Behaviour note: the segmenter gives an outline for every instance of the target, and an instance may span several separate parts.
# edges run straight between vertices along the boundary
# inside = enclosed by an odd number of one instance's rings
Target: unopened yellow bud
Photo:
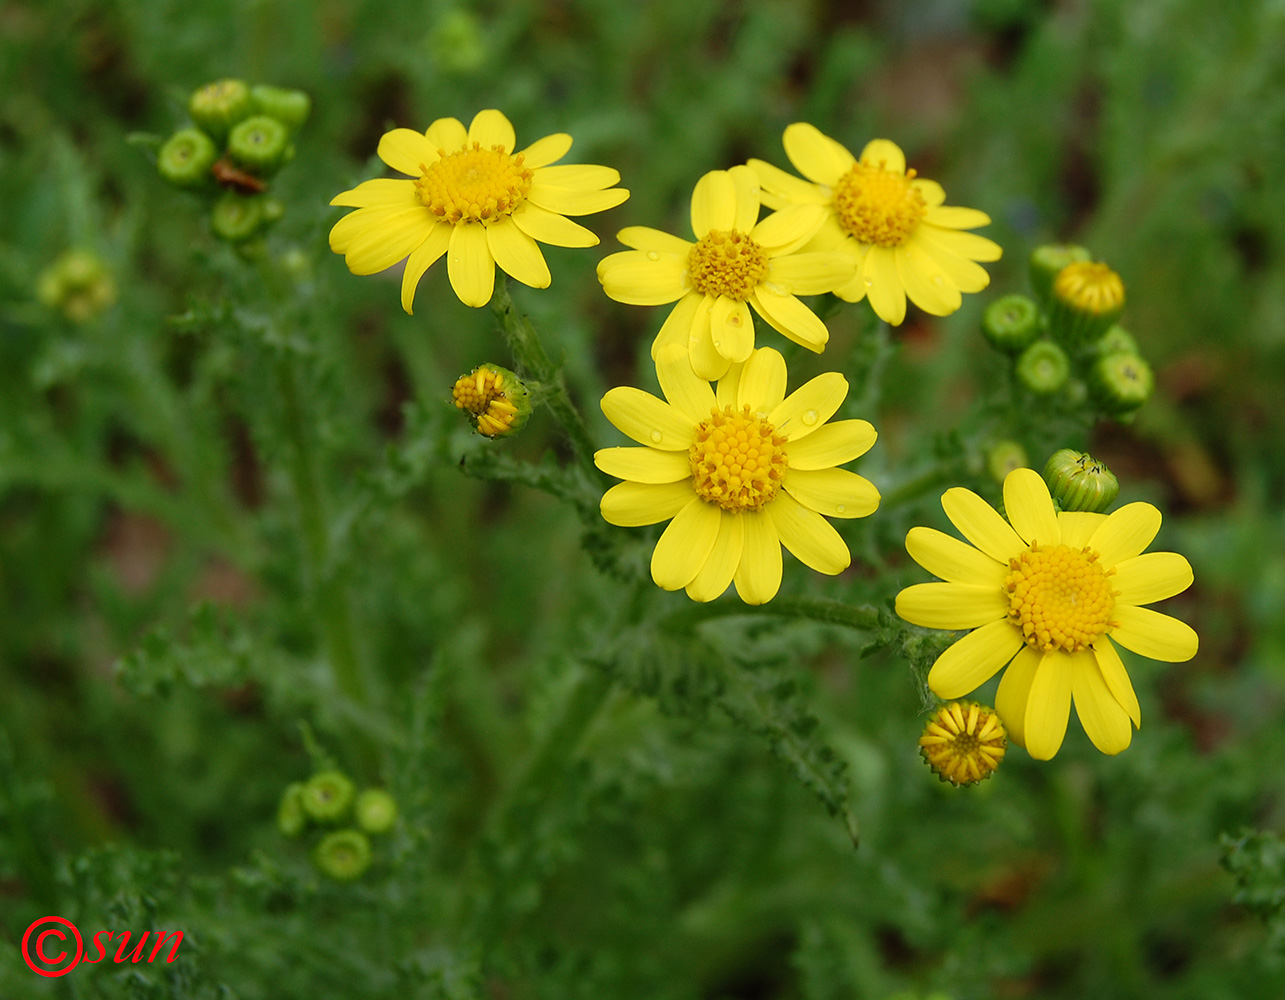
[[[478,434],[492,438],[510,435],[521,429],[529,417],[532,408],[528,390],[512,371],[487,362],[456,381],[452,391],[454,405],[470,414],[471,421]]]
[[[941,707],[927,723],[919,742],[921,755],[941,780],[959,786],[971,785],[990,777],[1005,756],[1007,740],[1005,729],[994,709],[972,701],[955,701]]]

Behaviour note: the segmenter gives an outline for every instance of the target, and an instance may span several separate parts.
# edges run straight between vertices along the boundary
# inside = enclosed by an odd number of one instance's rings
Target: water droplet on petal
[[[714,340],[713,343],[716,348],[720,348],[721,346],[721,341],[719,340]]]
[[[817,423],[819,416],[818,412],[815,410],[807,410],[802,416],[802,420],[805,425],[811,426]]]
[[[932,279],[933,283],[937,286],[940,287],[944,285],[944,278],[940,275],[934,275]]]
[[[873,287],[874,281],[868,277],[864,279],[866,287]]]
[[[663,435],[661,431],[653,429],[650,433],[650,437],[653,442],[659,444],[663,439]]]
[[[652,261],[658,261],[660,256],[658,252],[654,251],[648,251],[647,254],[648,259]]]
[[[840,514],[845,513],[847,509],[845,504],[837,504],[836,507],[836,511]]]

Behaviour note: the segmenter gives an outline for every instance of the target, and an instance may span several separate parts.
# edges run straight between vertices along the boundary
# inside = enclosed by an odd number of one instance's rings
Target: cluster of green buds
[[[983,315],[982,333],[993,348],[1011,357],[1018,382],[1031,393],[1046,398],[1062,393],[1073,399],[1085,396],[1085,385],[1092,403],[1102,414],[1126,422],[1151,395],[1154,385],[1151,369],[1140,354],[1135,340],[1118,322],[1125,304],[1125,288],[1120,276],[1103,262],[1093,260],[1088,250],[1080,245],[1054,245],[1037,246],[1030,257],[1030,276],[1035,298],[1015,293],[992,302]]]
[[[510,436],[525,426],[532,410],[530,394],[523,382],[510,370],[490,363],[484,363],[456,380],[452,390],[452,399],[454,406],[467,412],[471,423],[478,434],[490,438]]]
[[[283,215],[283,205],[267,194],[269,179],[294,156],[293,136],[305,122],[311,110],[311,100],[305,92],[262,85],[249,86],[241,80],[227,79],[205,85],[192,93],[187,106],[193,124],[172,134],[159,149],[157,165],[161,177],[178,188],[220,196],[211,204],[210,225],[216,236],[233,243],[244,243]]]
[[[313,850],[313,861],[324,874],[338,881],[352,881],[362,876],[372,863],[373,853],[370,838],[392,831],[398,817],[398,809],[394,797],[384,789],[370,788],[358,793],[352,781],[342,772],[329,770],[315,774],[306,782],[294,782],[286,788],[278,807],[277,826],[282,835],[292,838],[300,837],[311,825],[323,831]]]
[[[103,312],[115,302],[117,293],[116,285],[103,260],[91,251],[84,249],[71,249],[62,254],[38,274],[36,285],[37,298],[45,306],[59,312],[72,322],[78,324],[86,322]]]

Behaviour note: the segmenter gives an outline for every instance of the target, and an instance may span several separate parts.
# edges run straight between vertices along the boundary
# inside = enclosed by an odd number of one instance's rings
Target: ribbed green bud
[[[1051,299],[1053,282],[1059,272],[1070,263],[1091,260],[1091,255],[1088,249],[1082,246],[1067,244],[1048,244],[1039,246],[1032,251],[1029,261],[1031,283],[1037,298],[1046,303]]]
[[[263,199],[253,196],[245,196],[230,191],[223,194],[212,208],[210,219],[211,229],[217,237],[232,243],[240,243],[253,237],[264,223]]]
[[[36,298],[48,308],[57,310],[74,323],[83,323],[109,308],[116,300],[116,285],[104,262],[92,251],[85,249],[72,249],[59,256],[36,277]]]
[[[277,814],[277,828],[283,836],[294,838],[301,834],[307,825],[309,817],[304,807],[303,800],[304,784],[296,782],[287,786],[280,801]]]
[[[1124,416],[1133,413],[1151,397],[1154,387],[1154,376],[1148,363],[1138,355],[1125,352],[1120,352],[1098,358],[1090,372],[1090,390],[1106,412],[1115,416]]]
[[[251,91],[252,100],[257,113],[269,116],[282,123],[291,132],[297,131],[307,119],[311,110],[311,98],[303,91],[256,84]]]
[[[1106,466],[1087,454],[1070,449],[1061,449],[1050,457],[1043,471],[1043,477],[1054,499],[1062,510],[1104,513],[1119,494],[1119,482]]]
[[[233,127],[229,135],[228,150],[233,160],[239,165],[259,177],[270,177],[290,158],[292,151],[287,127],[277,119],[266,115],[259,114],[248,117]]]
[[[1016,360],[1015,369],[1019,381],[1029,390],[1040,395],[1049,395],[1057,392],[1066,382],[1071,368],[1065,351],[1050,340],[1039,340],[1027,347]]]
[[[995,443],[986,452],[986,467],[988,472],[996,482],[1003,483],[1008,474],[1015,469],[1029,467],[1029,459],[1025,448],[1018,442],[1008,440]]]
[[[1040,317],[1038,305],[1025,295],[1011,294],[997,299],[986,308],[982,320],[982,333],[994,349],[1013,354],[1020,353],[1038,337],[1040,330]]]
[[[303,787],[302,796],[303,808],[312,819],[324,823],[333,823],[342,820],[347,814],[353,803],[355,789],[350,779],[339,771],[326,771],[314,775]]]
[[[515,433],[524,426],[532,410],[529,391],[511,370],[486,362],[457,380],[452,391],[454,406],[468,412],[472,423],[478,433],[486,437],[503,437]]]
[[[314,853],[314,862],[323,873],[338,881],[352,881],[362,876],[370,866],[372,855],[370,841],[364,833],[354,829],[345,829],[328,833],[318,844]]]
[[[354,808],[357,825],[368,834],[377,835],[386,833],[392,829],[398,817],[398,809],[396,801],[391,794],[382,789],[367,789],[358,795]]]
[[[1053,337],[1069,348],[1098,341],[1122,314],[1125,302],[1125,287],[1119,275],[1102,262],[1082,261],[1067,265],[1055,277],[1048,306],[1048,326]]]
[[[233,126],[254,112],[254,105],[249,87],[241,80],[225,79],[201,87],[190,96],[188,107],[189,113],[196,124],[216,140],[222,141]]]
[[[190,190],[206,187],[212,184],[211,168],[218,156],[218,151],[213,140],[202,129],[186,128],[175,133],[164,143],[158,153],[157,168],[163,179],[179,188]]]
[[[1110,327],[1094,346],[1094,351],[1097,356],[1104,357],[1111,354],[1120,353],[1139,354],[1138,345],[1135,338],[1124,328],[1117,324]]]

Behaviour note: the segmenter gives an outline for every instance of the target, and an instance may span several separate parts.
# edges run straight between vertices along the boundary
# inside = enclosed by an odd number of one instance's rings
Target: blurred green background
[[[318,3],[49,0],[0,4],[0,926],[0,997],[399,997],[702,1000],[1282,997],[1282,861],[1237,855],[1267,923],[1233,899],[1239,883],[1220,867],[1220,834],[1282,826],[1285,776],[1285,5],[1275,0],[962,0]],[[816,370],[843,370],[855,386],[845,414],[873,420],[882,438],[860,467],[887,495],[945,457],[987,495],[977,408],[1005,370],[976,332],[991,294],[1025,290],[1028,251],[1049,239],[1083,242],[1125,277],[1128,325],[1157,372],[1157,394],[1130,426],[1099,425],[1086,444],[1120,476],[1123,500],[1151,499],[1167,514],[1158,546],[1188,555],[1197,584],[1165,607],[1198,629],[1202,651],[1186,665],[1130,661],[1144,725],[1121,757],[1097,755],[1075,722],[1057,759],[1037,764],[1015,749],[994,780],[967,792],[938,785],[916,755],[923,690],[899,643],[814,623],[742,619],[612,635],[646,544],[592,528],[544,492],[461,474],[460,461],[484,454],[445,401],[454,378],[485,359],[508,363],[491,312],[461,306],[438,265],[423,280],[413,318],[398,309],[396,278],[354,278],[326,245],[332,195],[382,171],[372,155],[382,132],[493,106],[511,117],[521,146],[556,130],[576,137],[570,160],[618,167],[630,201],[586,222],[603,238],[600,250],[548,250],[553,287],[513,293],[542,331],[602,445],[619,443],[595,405],[608,386],[654,383],[641,362],[664,313],[609,302],[593,273],[620,226],[650,225],[686,236],[687,198],[700,174],[756,156],[784,166],[783,126],[806,119],[854,150],[877,135],[893,139],[953,203],[983,208],[1005,253],[985,291],[944,322],[916,313],[889,335],[872,333],[865,305],[838,313],[824,358],[790,354],[792,387]],[[308,90],[315,109],[273,191],[287,207],[265,250],[293,282],[288,296],[209,234],[204,203],[161,183],[149,142],[185,125],[190,90],[226,75]],[[361,883],[328,883],[273,825],[280,791],[328,760],[397,794],[404,820]],[[899,586],[922,579],[900,548],[908,525],[942,522],[934,488],[844,528],[855,568],[834,582],[788,565],[784,597],[812,594],[886,608]],[[28,971],[17,950],[25,927],[46,912],[90,928],[184,930],[175,965],[85,966],[56,981]],[[73,247],[101,258],[113,290],[85,315],[40,301],[40,273]],[[371,690],[364,706],[341,696],[326,665],[336,640],[335,598]],[[552,422],[541,413],[507,452],[533,462],[564,455]],[[319,484],[324,535],[318,559],[295,503],[300,475]],[[678,621],[687,598],[647,589],[648,621]],[[860,818],[860,849],[823,804]],[[298,392],[284,395],[270,373],[285,356]],[[1010,436],[1040,439],[1038,411]]]

